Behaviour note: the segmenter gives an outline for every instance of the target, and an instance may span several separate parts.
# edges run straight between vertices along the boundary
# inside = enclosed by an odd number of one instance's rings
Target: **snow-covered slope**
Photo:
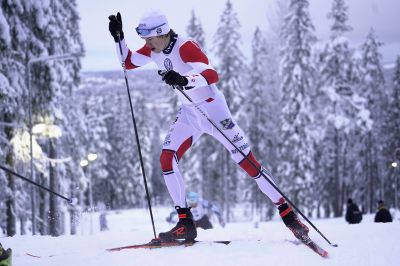
[[[218,244],[201,244],[190,247],[176,247],[151,250],[129,250],[117,252],[108,252],[104,249],[149,241],[153,237],[153,233],[149,216],[146,210],[130,210],[118,212],[109,212],[108,217],[109,232],[98,232],[98,213],[93,214],[93,234],[90,233],[90,214],[84,214],[78,236],[70,236],[53,237],[45,236],[18,236],[10,238],[0,238],[3,246],[12,248],[14,252],[13,259],[13,266],[115,266],[150,266],[181,265],[190,266],[223,265],[236,266],[275,265],[306,266],[333,265],[344,266],[349,265],[394,266],[400,264],[400,224],[398,220],[389,224],[373,224],[373,216],[365,216],[361,224],[355,225],[347,225],[343,219],[313,220],[314,224],[321,230],[330,241],[339,245],[337,248],[331,247],[311,228],[311,237],[329,252],[329,257],[325,259],[320,257],[303,245],[295,245],[289,241],[294,239],[290,232],[278,220],[260,224],[257,229],[251,222],[229,223],[224,229],[218,226],[214,229],[205,231],[200,229],[198,240],[234,240],[229,246]],[[157,233],[171,227],[164,220],[168,213],[166,209],[154,208],[154,213]],[[25,253],[30,253],[42,258],[30,257]]]

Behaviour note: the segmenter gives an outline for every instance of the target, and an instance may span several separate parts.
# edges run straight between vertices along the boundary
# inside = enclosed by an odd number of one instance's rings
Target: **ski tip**
[[[328,256],[328,252],[327,251],[323,251],[325,252],[322,252],[321,256],[325,258],[329,257]]]
[[[109,252],[114,251],[119,251],[123,249],[121,248],[108,248],[110,249],[106,249],[106,251],[111,251]]]
[[[338,247],[338,244],[330,244],[334,247]]]

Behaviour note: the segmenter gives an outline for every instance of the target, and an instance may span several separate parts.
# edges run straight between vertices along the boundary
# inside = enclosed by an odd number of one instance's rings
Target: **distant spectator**
[[[359,209],[357,205],[354,203],[353,202],[351,198],[349,198],[347,202],[347,209],[345,218],[348,223],[351,224],[356,224],[361,222],[362,218],[362,214]]]
[[[107,211],[102,211],[100,214],[99,219],[100,225],[100,229],[101,231],[105,231],[109,230],[108,227],[106,212]]]
[[[213,227],[209,217],[214,214],[217,217],[221,227],[225,227],[225,223],[222,217],[222,215],[218,207],[212,203],[202,198],[195,192],[189,192],[187,196],[187,203],[191,210],[196,228],[201,228],[206,230],[208,229],[212,229]],[[171,223],[175,222],[174,218],[176,217],[177,213],[176,211],[172,211],[167,219],[166,218],[167,222]]]
[[[392,217],[390,213],[384,205],[384,201],[383,200],[379,200],[378,203],[378,210],[375,216],[375,217],[374,221],[378,223],[379,222],[385,223],[390,222],[392,222]]]

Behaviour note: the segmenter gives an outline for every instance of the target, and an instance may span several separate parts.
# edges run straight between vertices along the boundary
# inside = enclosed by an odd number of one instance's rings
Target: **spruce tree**
[[[20,108],[22,106],[29,106],[26,82],[27,69],[26,66],[29,59],[37,54],[38,51],[43,51],[43,45],[35,38],[30,37],[30,33],[36,24],[34,13],[41,12],[48,7],[44,6],[33,9],[31,1],[14,1],[11,3],[2,3],[0,14],[1,21],[0,26],[0,63],[1,67],[0,76],[0,121],[4,122],[7,127],[0,127],[2,139],[0,145],[5,160],[1,162],[10,168],[16,168],[18,161],[10,140],[27,129],[25,119],[28,109]],[[6,225],[7,235],[12,237],[16,232],[16,220],[20,213],[26,212],[20,208],[26,204],[21,202],[22,198],[17,196],[17,192],[20,182],[7,173],[7,187],[5,203],[5,210],[1,211],[6,214]],[[29,167],[27,162],[24,167]]]
[[[191,38],[197,42],[203,49],[206,49],[206,44],[205,40],[204,31],[201,23],[197,16],[196,17],[195,12],[196,11],[192,10],[191,17],[188,25],[186,31],[187,32],[187,36]]]
[[[271,56],[267,41],[264,36],[259,27],[257,27],[254,33],[252,43],[252,53],[251,70],[248,87],[248,93],[246,98],[245,105],[248,123],[247,126],[247,133],[253,153],[268,170],[272,171],[271,157],[273,157],[273,152],[277,143],[275,134],[278,125],[274,123],[274,117],[276,114],[274,101],[271,101],[275,84],[271,83],[269,78],[271,73],[267,71]],[[256,215],[263,219],[269,216],[275,208],[273,205],[265,202],[269,202],[259,189],[256,182],[250,181],[246,179],[244,187],[250,190],[250,196],[249,200],[254,208],[258,213]]]
[[[321,128],[321,132],[325,132],[316,148],[319,154],[316,158],[316,164],[319,166],[315,176],[318,176],[316,184],[323,193],[319,194],[319,198],[316,198],[317,206],[333,206],[326,208],[326,212],[333,210],[335,217],[341,216],[343,211],[345,186],[346,176],[350,174],[344,168],[344,162],[349,143],[349,129],[353,123],[357,116],[357,111],[352,108],[352,97],[356,92],[355,88],[358,73],[354,73],[354,52],[349,43],[348,39],[344,37],[345,33],[352,29],[347,23],[348,18],[347,13],[347,7],[343,0],[334,0],[328,18],[332,19],[331,34],[330,39],[325,45],[323,51],[316,55],[319,73],[318,78],[318,85],[320,89],[317,95],[317,101],[315,101],[315,109],[322,111],[318,117],[318,123]]]
[[[377,40],[373,29],[371,29],[367,36],[366,40],[362,46],[362,69],[363,71],[361,89],[361,95],[367,99],[367,105],[373,121],[373,125],[363,139],[364,151],[363,149],[364,160],[365,178],[364,197],[363,202],[367,208],[368,211],[374,211],[375,205],[375,201],[378,196],[378,182],[380,179],[382,174],[380,168],[383,164],[381,155],[382,139],[381,135],[382,129],[382,121],[381,117],[385,117],[385,102],[387,99],[383,89],[385,84],[381,62],[381,55],[378,48],[383,44]]]
[[[246,72],[246,68],[243,55],[240,49],[241,36],[239,32],[240,24],[236,13],[230,0],[227,0],[224,11],[221,16],[220,21],[214,39],[214,51],[218,60],[216,69],[219,75],[219,80],[218,87],[223,92],[229,107],[234,117],[239,117],[241,112],[240,108],[243,102],[243,78]],[[237,167],[231,158],[230,154],[223,148],[219,148],[216,165],[220,166],[218,176],[210,178],[220,178],[224,179],[223,186],[219,191],[224,191],[222,200],[226,218],[226,221],[229,221],[231,214],[230,215],[231,204],[237,202],[236,193],[234,193],[238,186]],[[215,123],[219,124],[219,120]]]
[[[309,4],[307,0],[291,0],[289,7],[289,13],[285,20],[285,24],[282,32],[285,44],[282,48],[282,62],[281,71],[282,81],[281,86],[283,98],[282,99],[282,124],[281,128],[282,136],[282,142],[279,149],[281,165],[279,167],[279,174],[282,178],[282,188],[287,191],[295,203],[301,203],[301,205],[309,205],[311,197],[314,171],[314,142],[310,125],[312,122],[311,97],[313,90],[314,69],[311,63],[311,46],[315,41],[314,30],[308,10]]]
[[[229,107],[234,115],[236,116],[244,97],[242,91],[243,77],[246,69],[243,55],[240,48],[241,38],[239,31],[240,26],[241,26],[236,13],[230,0],[227,0],[224,11],[221,16],[219,24],[215,35],[214,36],[214,46],[213,50],[217,58],[218,58],[217,69],[219,76],[219,88],[223,91]]]
[[[384,127],[385,131],[385,135],[387,135],[387,141],[384,146],[385,158],[387,158],[386,162],[396,161],[400,163],[400,101],[400,56],[398,56],[396,61],[392,80],[393,84],[393,90],[390,95],[389,101],[388,112],[385,126]],[[392,184],[396,184],[396,182],[399,182],[399,177],[395,175],[391,175],[392,180],[387,181],[384,187],[385,188],[384,193],[385,195],[389,194],[390,199],[399,196],[394,194],[394,197],[390,197],[392,189]],[[389,176],[388,172],[385,176]],[[385,199],[389,199],[386,196]]]

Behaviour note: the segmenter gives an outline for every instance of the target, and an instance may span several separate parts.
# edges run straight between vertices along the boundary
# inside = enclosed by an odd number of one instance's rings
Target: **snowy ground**
[[[1,237],[0,241],[4,247],[9,247],[13,249],[13,266],[109,266],[113,265],[124,266],[148,266],[183,265],[187,266],[224,265],[235,266],[252,265],[284,265],[297,266],[330,265],[347,266],[367,265],[376,266],[382,265],[389,266],[400,265],[400,223],[398,219],[393,223],[387,224],[373,224],[373,216],[364,216],[362,223],[357,225],[347,225],[343,219],[312,220],[331,242],[339,244],[337,248],[331,247],[313,229],[310,236],[329,252],[329,257],[325,259],[320,257],[303,245],[295,245],[288,240],[293,240],[291,233],[278,221],[263,223],[256,229],[251,222],[230,223],[224,228],[218,227],[207,231],[199,230],[198,240],[234,240],[229,246],[218,244],[201,244],[190,247],[177,247],[148,250],[129,250],[117,252],[108,252],[104,249],[149,241],[153,237],[153,233],[149,216],[146,210],[132,210],[119,212],[109,212],[108,221],[110,230],[106,232],[99,232],[97,223],[93,226],[93,234],[90,233],[90,215],[85,215],[78,235],[74,236],[51,237],[45,236],[18,236],[10,238]],[[160,232],[170,227],[164,220],[168,213],[166,209],[157,209],[153,209],[156,222],[156,231]],[[94,213],[92,217],[94,222],[98,221],[98,214]],[[25,253],[30,253],[42,258],[30,257]]]

